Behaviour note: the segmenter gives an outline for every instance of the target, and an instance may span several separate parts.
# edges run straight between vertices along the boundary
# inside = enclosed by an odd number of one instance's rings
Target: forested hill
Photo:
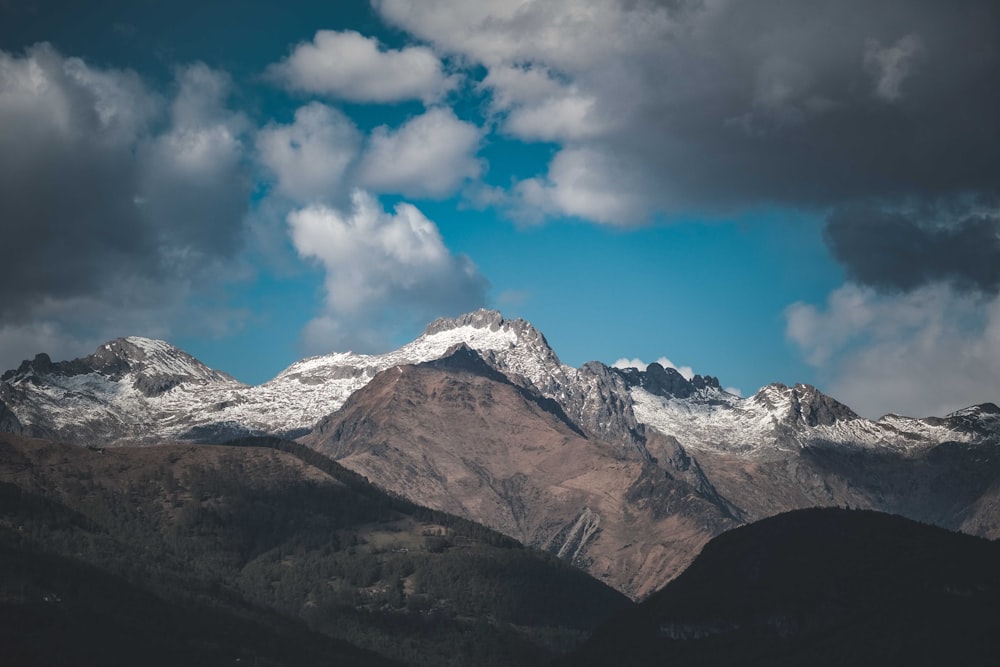
[[[169,640],[174,629],[191,656],[241,655],[242,646],[272,646],[273,664],[312,664],[309,651],[326,652],[334,639],[354,657],[347,664],[378,664],[382,658],[414,665],[479,665],[544,664],[582,640],[602,619],[630,604],[625,597],[556,559],[466,520],[425,509],[382,492],[330,460],[299,445],[274,439],[245,440],[225,446],[164,445],[148,448],[93,449],[4,435],[0,440],[0,543],[11,566],[0,571],[3,615],[39,619],[40,626],[88,617],[97,636],[112,635],[146,606],[150,595],[175,622],[144,624],[150,647]],[[104,606],[89,574],[62,577],[59,572],[90,572],[96,569],[120,595],[114,608]],[[20,645],[28,664],[46,664],[33,649],[43,638],[28,632]],[[215,633],[211,650],[205,649],[198,625],[211,628],[230,624],[234,631]],[[241,640],[262,623],[277,628],[254,645]],[[276,647],[292,638],[303,651],[287,654]],[[132,655],[125,641],[120,656]]]

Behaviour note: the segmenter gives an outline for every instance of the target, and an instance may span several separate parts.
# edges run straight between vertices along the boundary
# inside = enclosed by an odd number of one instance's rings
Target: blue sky
[[[7,369],[43,350],[58,359],[84,355],[108,338],[137,334],[163,338],[248,383],[261,383],[304,355],[346,350],[377,352],[406,343],[436,317],[489,306],[536,324],[565,363],[668,360],[683,371],[710,374],[747,395],[771,381],[813,383],[865,414],[937,414],[1000,397],[1000,40],[994,3],[969,1],[960,12],[941,3],[886,0],[848,7],[833,0],[738,2],[573,1],[493,2],[383,0],[283,6],[266,2],[146,2],[0,3],[0,230],[8,241],[0,308],[0,365]]]

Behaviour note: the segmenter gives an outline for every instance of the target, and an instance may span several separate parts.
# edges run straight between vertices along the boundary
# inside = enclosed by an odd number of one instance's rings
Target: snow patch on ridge
[[[991,404],[970,407],[943,418],[917,419],[888,415],[876,422],[864,419],[809,385],[769,385],[746,399],[721,390],[714,379],[685,388],[684,397],[654,383],[631,385],[618,373],[595,361],[578,369],[562,364],[540,332],[523,320],[506,320],[496,311],[482,310],[455,318],[435,320],[420,337],[397,350],[378,355],[335,353],[299,360],[267,383],[249,387],[162,341],[139,337],[112,340],[84,359],[52,364],[44,354],[5,375],[0,387],[0,398],[23,426],[39,425],[33,433],[47,437],[84,438],[88,434],[121,442],[150,441],[198,436],[214,438],[241,433],[300,434],[339,408],[378,373],[392,367],[438,360],[458,344],[465,344],[508,378],[558,402],[577,425],[609,443],[632,445],[643,452],[642,426],[676,437],[685,448],[753,454],[819,445],[882,447],[902,452],[917,451],[948,441],[963,442],[1000,437],[1000,409]]]
[[[718,449],[740,453],[748,453],[760,449],[765,441],[764,436],[773,432],[776,418],[772,412],[753,404],[746,405],[746,400],[723,392],[713,391],[709,397],[704,389],[697,395],[685,399],[661,397],[636,386],[630,392],[633,403],[633,411],[638,421],[666,435],[673,435],[684,447]]]
[[[970,442],[974,435],[959,429],[947,419],[923,420],[889,415],[876,422],[859,417],[837,420],[830,424],[806,425],[794,411],[790,399],[792,388],[772,385],[745,399],[725,392],[703,390],[696,395],[685,399],[660,397],[638,387],[630,389],[635,417],[639,422],[664,434],[674,436],[685,447],[696,451],[700,449],[742,454],[754,454],[826,445],[885,448],[905,454],[926,449],[944,442]]]
[[[563,386],[575,376],[575,370],[561,365],[541,334],[524,320],[505,320],[496,311],[479,311],[453,320],[441,319],[432,324],[424,335],[397,350],[379,355],[340,353],[317,356],[295,362],[275,378],[259,386],[247,386],[220,372],[211,369],[164,341],[138,337],[121,338],[102,345],[94,355],[68,364],[73,373],[47,373],[36,382],[30,372],[13,383],[32,398],[15,402],[11,410],[25,424],[49,423],[54,429],[71,429],[82,420],[95,424],[106,423],[123,439],[183,438],[195,429],[225,426],[227,432],[296,433],[312,427],[319,420],[340,408],[349,396],[366,385],[378,373],[392,367],[441,359],[454,345],[465,343],[504,373],[542,391]],[[92,369],[96,366],[115,370],[109,375]],[[147,390],[150,383],[162,382],[154,391]]]

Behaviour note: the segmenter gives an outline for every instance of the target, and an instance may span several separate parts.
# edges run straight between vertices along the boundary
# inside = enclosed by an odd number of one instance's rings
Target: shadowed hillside
[[[304,624],[256,610],[226,610],[209,605],[167,601],[124,579],[74,560],[1,544],[0,549],[0,661],[6,667],[84,667],[114,665],[147,665],[151,667],[205,667],[223,664],[241,664],[275,667],[336,664],[381,667],[401,664],[309,630]]]
[[[943,665],[995,665],[1000,646],[1000,544],[876,512],[818,509],[788,513],[733,530],[712,540],[683,575],[641,604],[601,627],[586,644],[560,665]]]
[[[246,623],[270,623],[277,617],[301,634],[313,634],[318,646],[334,637],[410,665],[542,664],[576,644],[600,621],[628,604],[626,598],[561,562],[478,525],[386,495],[323,456],[299,445],[274,439],[245,441],[233,446],[166,446],[100,450],[6,436],[0,439],[0,545],[22,560],[28,555],[72,560],[73,567],[98,567],[122,592],[122,606],[90,615],[114,628],[148,605],[137,601],[154,597],[170,617],[174,608],[202,615],[234,616]],[[16,589],[28,574],[15,576],[5,568],[3,587]],[[143,623],[149,633],[164,626],[162,641],[170,636],[163,623]],[[220,652],[242,645],[223,636]],[[44,585],[59,595],[59,582]],[[51,572],[42,567],[43,582]]]

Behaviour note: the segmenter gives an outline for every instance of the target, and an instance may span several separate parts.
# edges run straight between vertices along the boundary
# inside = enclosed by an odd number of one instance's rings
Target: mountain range
[[[577,369],[561,363],[541,333],[524,320],[506,320],[496,311],[480,311],[435,321],[414,341],[386,355],[332,354],[300,360],[265,384],[249,387],[161,341],[132,337],[109,341],[87,358],[58,362],[41,353],[0,378],[0,431],[101,447],[177,442],[218,442],[251,434],[296,438],[385,489],[426,506],[470,519],[564,558],[632,598],[644,598],[681,573],[710,538],[731,528],[793,509],[831,505],[875,509],[994,539],[1000,534],[1000,408],[988,402],[941,417],[912,418],[889,414],[873,422],[811,386],[772,384],[745,398],[726,392],[716,377],[696,375],[689,379],[659,364],[623,370],[592,361]]]

